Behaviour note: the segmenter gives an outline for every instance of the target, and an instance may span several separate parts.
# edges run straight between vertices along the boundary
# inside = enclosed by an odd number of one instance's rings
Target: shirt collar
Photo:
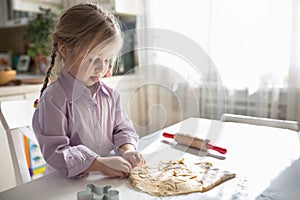
[[[78,80],[73,77],[67,70],[64,66],[60,74],[59,80],[62,86],[65,87],[65,92],[67,95],[68,99],[72,100],[76,100],[77,99],[84,94],[88,94],[88,88]]]
[[[108,96],[110,95],[109,91],[107,90],[102,81],[100,81],[99,84],[99,90],[101,91]]]
[[[81,82],[73,77],[67,70],[64,66],[63,68],[60,75],[59,80],[62,84],[66,86],[65,90],[67,95],[69,99],[75,100],[79,98],[80,96],[84,95],[88,95],[92,98],[90,90]],[[103,83],[100,80],[98,83],[98,88],[96,89],[96,93],[101,92],[109,96],[109,92],[108,91],[105,87]]]

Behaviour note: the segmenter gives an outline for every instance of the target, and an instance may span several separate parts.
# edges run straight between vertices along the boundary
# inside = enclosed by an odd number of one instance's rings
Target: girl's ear
[[[59,43],[58,44],[58,50],[63,58],[66,59],[67,54],[67,50],[65,46]]]

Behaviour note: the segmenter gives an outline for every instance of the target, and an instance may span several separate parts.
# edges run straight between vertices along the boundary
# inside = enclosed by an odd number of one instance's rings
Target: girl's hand
[[[142,156],[143,155],[139,152],[135,150],[128,150],[121,153],[121,154],[123,157],[124,158],[128,161],[129,161],[132,167],[133,168],[137,166],[140,166],[145,165],[146,162]]]
[[[130,172],[132,169],[132,167],[130,163],[126,160],[120,156],[115,156],[111,157],[97,157],[92,164],[86,171],[88,172],[95,171],[99,171],[105,175],[112,177],[118,177],[123,178],[128,177]]]

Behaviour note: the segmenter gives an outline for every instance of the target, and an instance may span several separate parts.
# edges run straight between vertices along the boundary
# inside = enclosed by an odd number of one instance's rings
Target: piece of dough
[[[217,168],[213,168],[212,163],[206,162],[201,162],[193,163],[185,162],[181,159],[177,161],[162,162],[157,165],[153,166],[149,166],[135,167],[132,171],[130,175],[130,180],[133,186],[138,189],[151,195],[164,196],[183,194],[195,192],[205,192],[227,180],[234,178],[236,174],[227,171],[223,171]]]

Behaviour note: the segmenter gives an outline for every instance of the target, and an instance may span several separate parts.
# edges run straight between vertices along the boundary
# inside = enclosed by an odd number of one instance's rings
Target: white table
[[[138,191],[133,188],[128,179],[106,178],[98,174],[90,174],[89,176],[79,179],[69,179],[64,177],[58,173],[54,173],[37,179],[25,184],[0,193],[0,200],[24,200],[41,199],[45,200],[50,199],[68,199],[76,200],[76,193],[85,189],[86,184],[91,183],[101,186],[106,185],[111,185],[120,192],[120,199],[126,200],[143,199],[220,199],[228,200],[229,199],[282,199],[287,200],[300,198],[300,154],[299,135],[297,132],[285,129],[267,127],[228,122],[222,123],[205,119],[191,118],[188,119],[145,137],[140,140],[139,147],[149,164],[172,159],[178,159],[183,156],[194,161],[210,161],[218,168],[237,173],[236,178],[230,180],[204,193],[195,193],[170,197],[156,197]],[[214,144],[228,149],[225,160],[220,160],[210,157],[202,157],[180,151],[167,144],[160,141],[165,139],[161,136],[164,131],[172,133],[179,132],[183,132],[211,139]],[[211,153],[218,154],[213,151]]]

